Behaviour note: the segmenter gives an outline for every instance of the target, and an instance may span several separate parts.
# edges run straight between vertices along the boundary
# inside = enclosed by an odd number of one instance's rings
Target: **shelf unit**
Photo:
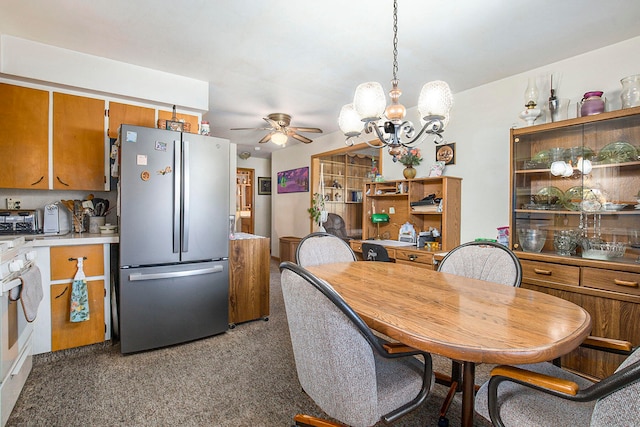
[[[548,293],[569,300],[585,308],[592,316],[592,335],[628,340],[635,346],[640,345],[640,271],[638,237],[640,226],[640,209],[634,209],[640,188],[640,106],[601,114],[511,130],[510,227],[510,245],[521,260],[523,268],[523,287]],[[604,354],[586,349],[578,349],[563,358],[563,366],[600,379],[610,375],[622,360],[621,356]],[[624,246],[625,252],[623,257],[610,257],[583,251],[580,243],[597,238]],[[517,237],[520,229],[546,229],[546,240],[540,252],[524,252]],[[559,230],[570,230],[579,236],[574,254],[565,255],[553,245]],[[571,175],[566,177],[553,175],[552,160],[565,162],[571,165]],[[578,157],[591,161],[591,170],[579,168]]]
[[[440,232],[439,242],[441,250],[446,251],[460,245],[461,178],[442,176],[439,177],[366,183],[364,187],[363,212],[363,239],[370,239],[378,237],[378,225],[371,222],[371,214],[376,213],[388,213],[391,220],[387,223],[379,223],[380,238],[397,240],[401,226],[407,222],[413,225],[416,233],[434,228]],[[442,199],[442,210],[438,211],[420,212],[411,209],[411,202],[419,201],[432,194]]]

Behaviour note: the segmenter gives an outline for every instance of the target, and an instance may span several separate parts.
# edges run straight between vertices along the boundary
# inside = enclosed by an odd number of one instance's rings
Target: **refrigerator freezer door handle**
[[[129,281],[140,281],[161,279],[181,277],[202,275],[207,274],[218,273],[223,271],[223,266],[219,265],[214,267],[195,270],[183,271],[179,271],[163,273],[153,273],[147,274],[135,273],[129,275]]]
[[[181,228],[181,177],[182,173],[181,164],[181,157],[180,140],[174,140],[174,187],[173,228],[173,253],[180,253],[181,238],[180,234]]]
[[[182,186],[183,194],[183,218],[182,241],[182,252],[188,252],[189,240],[190,210],[190,170],[189,163],[190,159],[189,154],[189,141],[183,141],[183,188]]]

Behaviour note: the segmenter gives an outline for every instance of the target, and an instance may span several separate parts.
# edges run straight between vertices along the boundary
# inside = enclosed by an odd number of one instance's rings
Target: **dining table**
[[[305,267],[309,272],[330,284],[367,324],[371,328],[402,344],[460,362],[462,366],[462,427],[472,427],[474,415],[475,369],[477,364],[527,364],[553,360],[577,348],[591,331],[591,318],[587,311],[573,303],[544,293],[392,262],[355,261]]]

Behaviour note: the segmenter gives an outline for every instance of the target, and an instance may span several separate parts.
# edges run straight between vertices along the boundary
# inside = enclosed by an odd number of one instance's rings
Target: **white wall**
[[[522,127],[525,123],[518,118],[519,112],[524,109],[524,93],[529,76],[537,78],[541,105],[549,96],[549,76],[553,74],[557,97],[570,98],[569,117],[576,117],[576,104],[586,91],[603,90],[607,99],[607,110],[620,109],[620,79],[626,76],[640,73],[640,36],[626,41],[455,94],[450,124],[445,132],[446,141],[456,143],[456,165],[446,166],[445,175],[463,177],[462,190],[461,241],[465,242],[479,237],[496,238],[496,228],[509,224],[509,128]],[[284,236],[305,236],[309,231],[309,219],[306,210],[310,205],[310,193],[277,194],[274,187],[272,202],[272,254],[279,254],[278,238]],[[344,137],[339,132],[316,138],[313,144],[295,146],[272,154],[272,176],[279,171],[310,165],[310,155],[344,146]],[[429,168],[435,159],[435,146],[428,140],[420,145],[424,160],[417,168],[417,177],[428,176]],[[385,154],[382,160],[383,173],[386,179],[402,179],[402,165],[392,164],[390,156]],[[406,116],[411,120],[417,119],[416,108],[411,108]]]
[[[237,157],[237,167],[240,168],[254,169],[255,173],[255,185],[253,185],[254,209],[253,213],[255,221],[254,230],[254,234],[266,237],[271,237],[271,202],[272,196],[258,194],[258,177],[271,177],[271,159],[249,157],[246,161]],[[272,180],[272,186],[275,190],[275,184]]]

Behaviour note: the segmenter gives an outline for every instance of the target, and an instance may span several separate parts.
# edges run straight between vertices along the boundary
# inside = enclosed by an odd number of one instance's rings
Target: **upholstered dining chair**
[[[522,268],[519,260],[515,254],[505,246],[494,242],[474,242],[463,243],[447,253],[438,266],[438,271],[457,275],[516,287],[520,287],[522,276]],[[450,387],[440,411],[439,427],[448,427],[447,413],[455,394],[459,389],[461,381],[461,366],[459,362],[453,360],[450,377],[441,373],[436,373],[437,382]]]
[[[384,246],[372,243],[367,243],[363,242],[361,248],[362,246],[362,256],[364,261],[371,261],[392,262],[385,247]]]
[[[296,250],[296,263],[302,267],[337,262],[349,262],[357,260],[356,256],[350,246],[344,240],[340,238],[325,232],[316,232],[308,235],[301,239]]]
[[[477,413],[497,426],[502,427],[506,425],[522,427],[535,426],[636,426],[640,425],[640,409],[637,402],[640,391],[640,349],[636,349],[618,368],[612,375],[596,383],[562,369],[549,362],[517,366],[497,366],[492,370],[490,380],[483,385],[477,393],[475,407]],[[606,339],[598,343],[596,338],[590,337],[582,344],[592,348],[620,353],[631,353],[631,343],[611,344]]]
[[[319,279],[303,268],[290,262],[280,263],[282,289],[298,378],[303,389],[322,411],[341,424],[311,416],[299,414],[294,418],[296,425],[317,426],[341,426],[345,424],[354,427],[371,426],[382,420],[390,424],[421,405],[427,397],[433,385],[432,361],[430,354],[415,350],[403,353],[389,354],[384,348],[381,342],[358,315],[328,283]]]

